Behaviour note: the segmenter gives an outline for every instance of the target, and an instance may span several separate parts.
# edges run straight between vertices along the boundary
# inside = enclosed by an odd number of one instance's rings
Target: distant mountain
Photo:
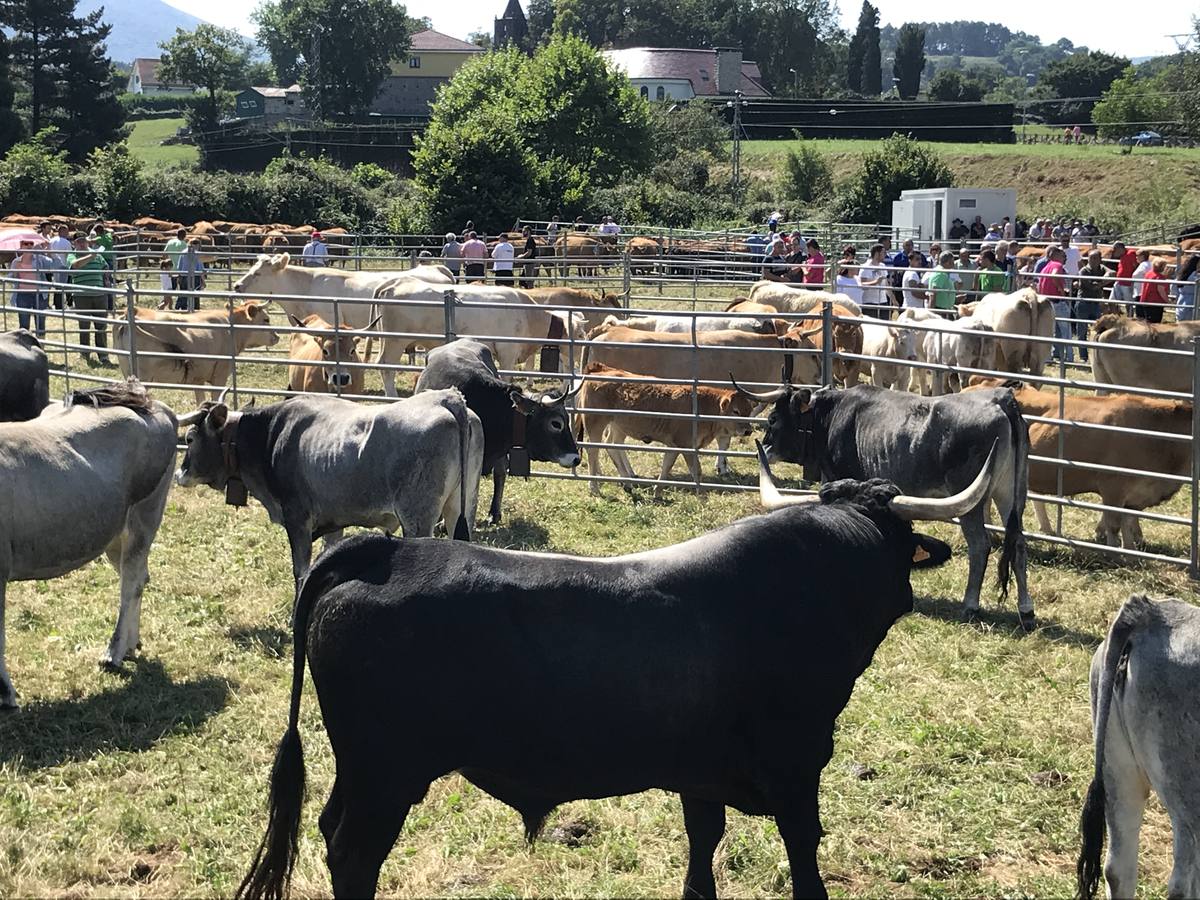
[[[160,55],[159,43],[172,38],[177,28],[192,29],[204,21],[159,0],[80,0],[77,9],[79,14],[91,12],[102,6],[104,10],[103,19],[113,27],[107,43],[110,58],[117,63],[128,65],[134,58],[143,57],[155,58]]]

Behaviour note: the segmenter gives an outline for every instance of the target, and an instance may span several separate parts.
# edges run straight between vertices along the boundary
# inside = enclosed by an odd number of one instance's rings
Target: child
[[[168,258],[163,258],[160,263],[160,279],[161,289],[164,293],[158,304],[158,309],[166,309],[170,307],[171,297],[167,292],[172,291],[175,285],[171,260]]]

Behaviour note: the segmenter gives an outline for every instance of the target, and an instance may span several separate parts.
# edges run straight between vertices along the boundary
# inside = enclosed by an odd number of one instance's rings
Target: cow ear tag
[[[248,500],[248,493],[243,481],[239,478],[227,480],[225,488],[225,500],[226,504],[238,507],[246,507]]]
[[[509,452],[508,459],[508,474],[513,476],[526,478],[530,477],[531,471],[529,455],[525,447],[518,447],[514,446]]]

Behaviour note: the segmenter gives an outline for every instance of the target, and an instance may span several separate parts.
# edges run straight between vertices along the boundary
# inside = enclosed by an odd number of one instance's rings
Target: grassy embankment
[[[12,584],[8,594],[8,662],[25,708],[0,722],[0,895],[219,896],[234,889],[262,831],[269,762],[285,722],[290,678],[290,574],[285,537],[257,504],[238,511],[207,488],[173,491],[154,552],[142,620],[143,654],[124,677],[100,673],[94,666],[116,618],[117,578],[100,561],[58,581]],[[824,774],[822,868],[834,894],[882,896],[1070,895],[1078,814],[1092,764],[1086,673],[1091,654],[1119,603],[1133,590],[1195,597],[1184,575],[1167,567],[1121,567],[1054,549],[1034,548],[1029,581],[1045,627],[1029,637],[1016,631],[1013,604],[997,609],[990,576],[985,597],[986,624],[970,628],[956,623],[966,572],[963,542],[949,526],[933,528],[957,553],[945,568],[916,575],[917,610],[892,629],[839,722],[835,757]],[[412,814],[384,870],[381,891],[401,895],[676,896],[687,863],[679,801],[663,793],[568,804],[550,817],[545,839],[529,851],[515,814],[454,775],[439,781]],[[481,529],[481,540],[496,546],[605,555],[670,544],[756,511],[752,495],[670,493],[661,504],[607,485],[599,498],[590,497],[585,484],[536,479],[509,483],[504,527]],[[760,896],[788,891],[786,857],[772,821],[732,814],[717,860],[719,889],[727,896]],[[327,895],[329,884],[316,819],[331,782],[333,763],[309,682],[301,717],[310,778],[295,896]],[[1143,844],[1143,874],[1156,896],[1163,892],[1170,863],[1169,824],[1159,805],[1152,804]],[[421,741],[423,724],[406,716],[406,698],[428,684],[397,685],[394,706],[379,713],[398,722],[408,740]],[[1147,539],[1154,548],[1186,553],[1184,531],[1147,523]],[[239,367],[239,384],[284,384],[284,371],[253,362]],[[1070,512],[1067,533],[1088,535],[1094,514]],[[822,561],[796,559],[797,603],[804,600],[802,572]],[[749,461],[736,460],[734,481],[753,484]],[[191,408],[191,394],[163,393],[178,410]],[[634,465],[648,473],[659,457],[638,453]],[[1186,491],[1166,508],[1186,516]],[[822,638],[797,634],[796,653]],[[369,373],[368,390],[379,390],[378,374]]]
[[[150,167],[164,167],[170,165],[191,165],[198,162],[199,156],[197,148],[189,144],[169,145],[163,146],[160,141],[175,134],[178,128],[184,125],[184,118],[140,120],[133,122],[131,132],[126,142],[133,154],[141,159]]]

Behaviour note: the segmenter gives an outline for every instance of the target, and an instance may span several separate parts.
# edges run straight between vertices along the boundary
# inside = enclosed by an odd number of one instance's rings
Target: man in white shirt
[[[924,309],[926,304],[926,293],[921,270],[926,264],[922,254],[918,251],[914,250],[908,254],[909,266],[904,272],[902,278],[903,304],[906,308]]]
[[[620,232],[620,227],[615,222],[612,216],[605,216],[603,221],[598,230],[600,234],[607,235],[618,235]]]
[[[63,286],[69,283],[70,279],[67,263],[67,255],[73,251],[73,246],[69,236],[69,229],[64,225],[60,225],[57,230],[57,235],[49,240],[48,244],[53,264],[54,271],[53,282],[60,286],[54,293],[53,304],[55,308],[62,310],[66,304],[68,293]]]
[[[303,247],[301,256],[303,265],[311,267],[319,267],[327,265],[328,249],[323,240],[322,234],[318,231],[312,231],[310,241]]]
[[[876,243],[870,248],[869,262],[859,270],[859,284],[863,288],[862,297],[863,311],[865,315],[883,319],[890,318],[891,297],[887,290],[888,273],[884,260],[885,247],[880,243]]]
[[[514,279],[514,247],[509,241],[507,235],[502,233],[492,250],[491,255],[495,284],[505,286],[513,287]]]
[[[1002,219],[1002,239],[1004,240],[1011,241],[1015,239],[1015,226],[1008,216],[1004,216]]]
[[[1072,244],[1069,236],[1065,236],[1060,239],[1060,246],[1065,256],[1063,263],[1064,269],[1067,275],[1074,276],[1078,275],[1081,267],[1081,250]],[[1064,295],[1069,297],[1072,293],[1073,281],[1067,280]]]

